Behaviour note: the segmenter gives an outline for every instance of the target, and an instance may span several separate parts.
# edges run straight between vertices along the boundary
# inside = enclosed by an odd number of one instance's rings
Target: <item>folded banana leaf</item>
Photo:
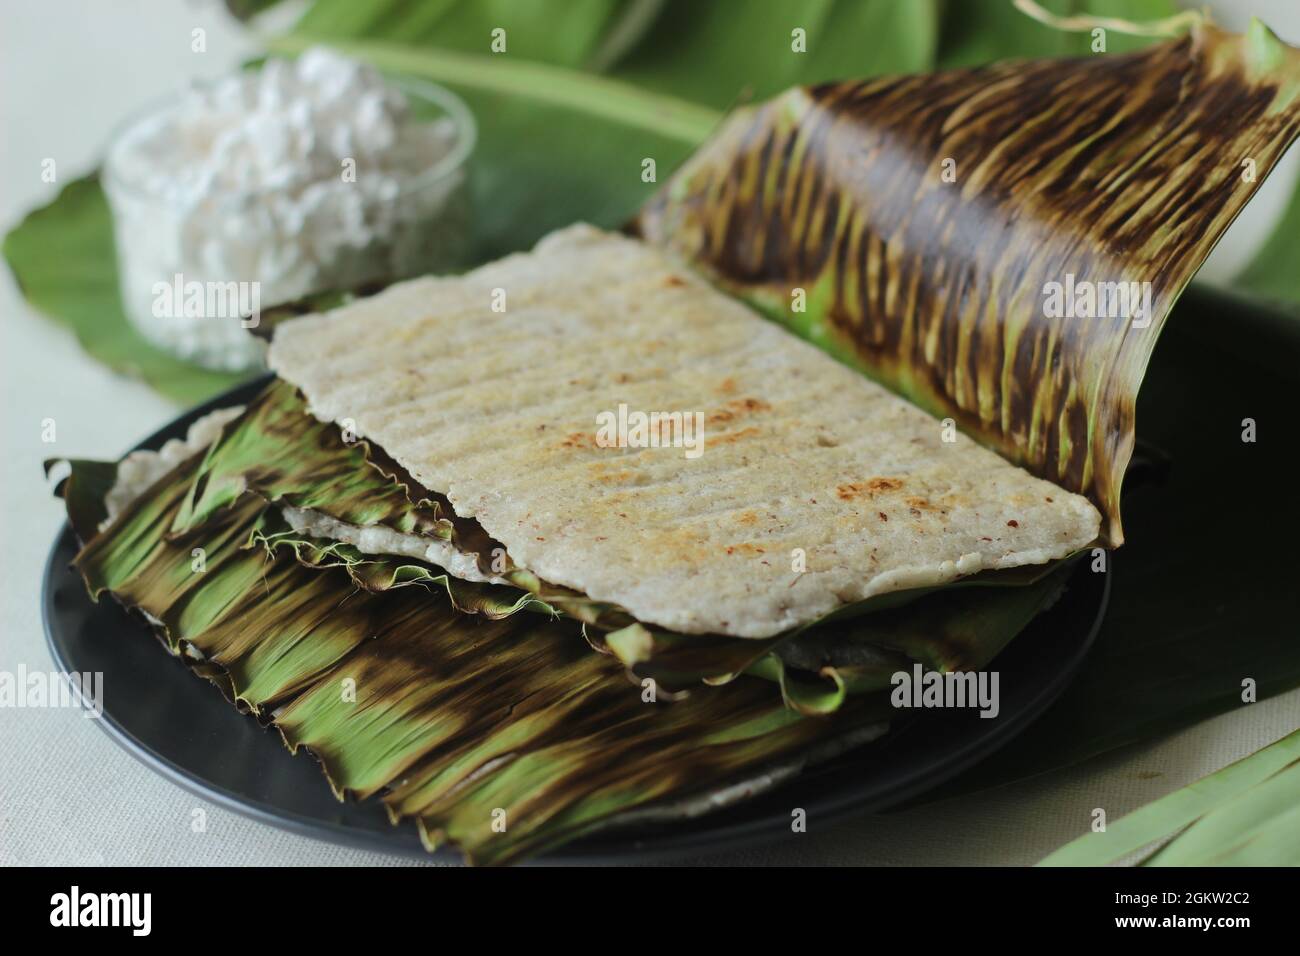
[[[565,588],[545,584],[529,572],[510,564],[503,549],[474,522],[458,518],[447,499],[420,487],[400,468],[364,441],[344,442],[337,426],[313,418],[295,388],[278,380],[270,384],[208,450],[185,501],[173,520],[172,533],[181,533],[201,525],[251,491],[269,502],[318,513],[355,528],[382,528],[404,535],[414,535],[454,544],[459,552],[476,555],[480,570],[579,620],[614,627],[624,626],[632,621],[625,611]],[[366,561],[357,549],[342,547],[330,551],[331,563],[346,563],[359,571]],[[453,579],[446,584],[453,590],[473,589],[467,583]],[[302,551],[318,564],[327,556],[322,552]],[[404,575],[419,577],[415,563]]]
[[[915,663],[940,671],[976,670],[986,665],[1035,615],[1053,602],[1064,584],[1065,571],[1051,567],[1028,567],[972,575],[953,584],[873,598],[813,626],[760,641],[720,636],[676,634],[644,627],[623,609],[547,583],[505,561],[492,577],[496,585],[462,581],[421,560],[388,554],[365,554],[349,543],[326,540],[264,517],[255,537],[268,548],[288,548],[308,567],[342,567],[358,587],[377,592],[408,584],[426,585],[461,610],[499,618],[526,609],[562,614],[583,623],[591,646],[618,658],[636,680],[651,679],[666,693],[681,693],[702,682],[722,684],[745,672],[778,682],[787,705],[807,715],[832,712],[851,694],[884,689],[892,674]],[[276,380],[260,393],[206,452],[170,527],[175,536],[205,525],[252,494],[271,504],[310,510],[351,528],[384,529],[422,540],[448,541],[479,556],[480,570],[491,571],[490,556],[500,548],[472,521],[456,518],[449,502],[421,487],[395,463],[380,459],[366,442],[345,442],[337,426],[314,419],[295,388]]]
[[[1149,356],[1173,301],[1300,131],[1300,55],[1256,20],[1243,37],[1201,23],[1190,35],[1131,54],[1009,63],[923,75],[802,87],[736,114],[670,180],[633,223],[642,236],[676,250],[719,283],[941,418],[951,418],[964,430],[1035,474],[1090,497],[1105,514],[1108,543],[1122,544],[1119,488],[1134,446],[1134,404]]]
[[[291,552],[269,553],[258,541],[278,520],[265,500],[249,493],[185,532],[168,532],[194,484],[197,457],[176,468],[98,532],[104,509],[95,502],[108,468],[75,463],[62,488],[78,533],[92,535],[74,562],[94,598],[106,592],[145,615],[170,649],[248,710],[278,728],[291,750],[306,748],[319,760],[337,796],[382,794],[394,821],[414,818],[429,848],[446,843],[460,848],[473,863],[507,863],[545,850],[617,821],[622,813],[669,801],[668,812],[695,813],[787,776],[808,761],[882,734],[888,704],[880,698],[851,701],[832,718],[810,719],[784,707],[762,680],[746,678],[678,700],[648,700],[642,687],[628,684],[617,661],[591,652],[576,624],[529,614],[475,617],[417,587],[374,592],[357,588],[344,569],[305,566]]]

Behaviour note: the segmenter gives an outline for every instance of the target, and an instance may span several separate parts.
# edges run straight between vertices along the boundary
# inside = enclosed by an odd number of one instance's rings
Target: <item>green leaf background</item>
[[[4,238],[3,254],[23,295],[35,309],[71,329],[87,352],[116,371],[147,382],[180,405],[193,405],[233,386],[241,377],[189,366],[147,342],[126,319],[120,300],[110,212],[96,174],[67,184],[51,204],[36,210]]]

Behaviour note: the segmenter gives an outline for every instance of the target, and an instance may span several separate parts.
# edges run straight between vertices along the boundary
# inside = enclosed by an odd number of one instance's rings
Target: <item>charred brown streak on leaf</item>
[[[1167,311],[1236,215],[1300,131],[1300,54],[1258,27],[1245,39],[1205,26],[1198,34],[1132,54],[1006,64],[927,75],[800,88],[733,116],[642,211],[636,230],[692,259],[710,276],[937,416],[953,418],[964,431],[1040,476],[1089,496],[1106,515],[1105,540],[1122,543],[1118,493],[1134,442],[1136,392]],[[1132,329],[1128,318],[1058,319],[1045,315],[1043,288],[1070,273],[1080,282],[1151,282],[1150,327]],[[789,297],[796,286],[809,293],[808,315],[792,316]],[[956,182],[943,183],[936,166],[946,156],[958,162]],[[1241,157],[1256,163],[1256,183],[1240,180]]]

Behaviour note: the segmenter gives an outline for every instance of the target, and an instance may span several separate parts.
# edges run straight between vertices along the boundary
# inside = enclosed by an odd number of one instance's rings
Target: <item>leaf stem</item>
[[[1185,29],[1195,29],[1205,22],[1206,16],[1197,10],[1188,10],[1160,20],[1139,22],[1116,18],[1087,15],[1063,16],[1052,13],[1033,0],[1012,0],[1016,9],[1045,25],[1066,32],[1088,32],[1098,27],[1134,36],[1165,37],[1176,36]]]
[[[392,43],[315,38],[301,33],[268,37],[264,40],[270,54],[295,55],[313,45],[324,44],[385,70],[482,91],[519,96],[589,114],[692,144],[703,142],[721,121],[722,113],[686,100],[646,91],[610,78],[542,63],[496,55],[472,54],[436,48],[415,50]]]

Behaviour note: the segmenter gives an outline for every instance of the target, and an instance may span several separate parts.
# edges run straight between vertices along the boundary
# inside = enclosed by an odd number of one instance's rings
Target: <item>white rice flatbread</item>
[[[414,280],[334,312],[297,319],[277,328],[268,358],[275,371],[304,391],[313,412],[376,442],[415,477],[505,545],[514,561],[546,580],[622,606],[643,622],[682,632],[764,637],[806,624],[846,604],[891,591],[944,583],[983,570],[1049,562],[1090,544],[1098,535],[1100,515],[1089,501],[1029,474],[963,436],[945,443],[941,423],[691,275],[661,250],[580,224],[547,236],[532,253],[510,256],[461,277]],[[704,445],[697,458],[681,447],[601,447],[598,413],[616,412],[621,402],[632,411],[704,413]]]

